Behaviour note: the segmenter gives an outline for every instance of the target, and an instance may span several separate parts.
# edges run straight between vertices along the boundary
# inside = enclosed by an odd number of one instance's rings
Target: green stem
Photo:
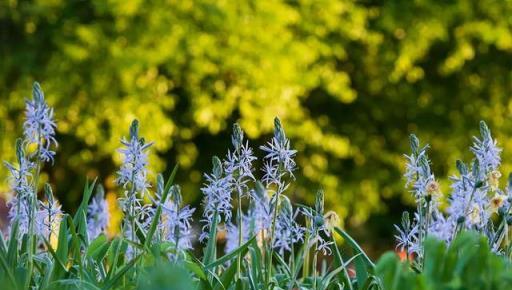
[[[243,242],[243,235],[242,237],[243,230],[243,226],[242,221],[243,219],[242,214],[241,193],[239,189],[238,192],[238,207],[237,211],[238,221],[238,247],[242,247],[241,246]],[[241,277],[241,263],[242,257],[241,253],[240,253],[237,258],[237,278],[240,279]]]
[[[28,254],[28,276],[26,288],[29,288],[30,283],[33,270],[33,257],[35,254],[35,250],[36,244],[34,222],[35,224],[35,213],[37,205],[37,194],[40,174],[41,168],[41,161],[39,157],[40,153],[40,145],[38,142],[36,153],[36,172],[34,176],[33,185],[33,191],[30,197],[30,204],[29,213],[30,217],[29,221],[28,244],[29,249]],[[38,140],[42,139],[41,138],[40,129],[38,129]]]
[[[271,229],[270,242],[270,249],[269,251],[270,253],[267,258],[267,266],[266,277],[265,281],[266,289],[270,289],[266,287],[270,286],[269,285],[272,269],[273,246],[273,242],[275,233],[276,222],[279,204],[280,190],[278,189],[276,193],[275,204],[272,219]]]
[[[317,290],[317,267],[318,251],[317,246],[318,248],[318,241],[315,241],[314,250],[313,263],[312,267],[313,273],[313,289],[316,290]],[[318,234],[317,232],[315,236],[319,235]]]
[[[310,235],[309,231],[306,231],[305,238],[305,242],[306,248],[304,252],[304,262],[302,274],[304,278],[308,276],[309,275],[310,259],[310,250],[308,246],[310,241]],[[306,221],[306,228],[308,228],[311,226],[311,222],[309,218],[307,218]]]

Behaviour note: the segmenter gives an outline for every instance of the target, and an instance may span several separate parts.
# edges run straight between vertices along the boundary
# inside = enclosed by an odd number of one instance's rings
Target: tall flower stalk
[[[239,248],[243,242],[243,228],[242,199],[244,196],[248,196],[249,189],[248,182],[256,180],[252,172],[253,168],[252,163],[256,158],[253,154],[252,148],[249,146],[248,141],[244,141],[244,134],[239,125],[236,122],[233,127],[232,139],[233,151],[228,151],[226,159],[224,162],[224,167],[231,191],[235,192],[237,200],[237,212],[238,244]],[[241,271],[241,255],[239,255],[237,259],[237,268],[239,274]]]
[[[14,195],[9,203],[9,219],[11,227],[16,219],[18,222],[18,237],[11,237],[21,240],[20,237],[29,233],[30,216],[31,214],[30,204],[33,193],[32,183],[32,172],[34,165],[31,161],[27,159],[24,150],[22,140],[18,139],[16,143],[16,148],[17,166],[7,162],[4,162],[10,173],[10,185]]]
[[[29,271],[32,275],[33,259],[36,249],[37,238],[40,233],[37,229],[36,216],[38,213],[39,204],[37,198],[37,194],[39,186],[39,177],[43,164],[47,162],[53,163],[55,154],[54,147],[58,146],[55,136],[56,125],[53,110],[45,101],[44,94],[39,84],[34,82],[32,92],[32,99],[25,100],[25,120],[23,126],[23,139],[17,141],[16,146],[17,167],[7,162],[5,163],[11,174],[11,186],[14,196],[10,203],[11,207],[9,214],[11,225],[16,222],[21,227],[20,236],[27,235],[28,255],[27,259]]]
[[[203,241],[207,239],[214,224],[216,225],[222,222],[229,222],[232,215],[232,207],[229,180],[224,173],[222,163],[218,157],[214,156],[212,159],[212,173],[204,175],[206,180],[201,190],[204,196],[203,201],[203,206],[204,208],[202,221],[204,223],[200,237],[200,240]],[[216,233],[213,233],[213,237],[216,238]]]
[[[123,162],[118,172],[117,183],[123,186],[124,190],[123,197],[119,200],[124,214],[124,224],[125,232],[133,242],[136,240],[136,231],[142,223],[147,223],[147,219],[150,215],[150,206],[145,204],[143,200],[144,196],[147,192],[150,186],[147,180],[148,168],[148,156],[147,152],[152,143],[146,143],[144,138],[139,138],[139,128],[138,121],[134,120],[130,126],[129,139],[122,139],[121,142],[124,148],[118,150],[123,156]],[[129,256],[133,253],[136,254],[136,251],[130,247]]]
[[[266,256],[267,260],[267,264],[265,284],[268,286],[272,270],[271,268],[272,258],[275,242],[276,225],[279,212],[279,203],[281,199],[280,196],[289,187],[289,179],[294,179],[293,171],[296,169],[296,164],[293,158],[297,154],[295,150],[290,149],[290,141],[286,136],[280,121],[277,117],[274,120],[274,135],[270,142],[265,145],[260,147],[266,154],[264,158],[264,166],[263,171],[264,173],[263,180],[267,187],[274,187],[275,191],[272,197],[271,203],[272,207],[272,223],[270,235],[270,245],[269,255]]]

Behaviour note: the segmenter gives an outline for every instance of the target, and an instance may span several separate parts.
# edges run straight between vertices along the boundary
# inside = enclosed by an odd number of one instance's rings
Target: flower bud
[[[340,222],[340,219],[336,212],[332,211],[328,211],[324,216],[324,222],[327,228],[331,231],[335,228],[333,227],[339,226]]]
[[[488,175],[488,181],[491,188],[491,189],[495,191],[499,186],[499,180],[502,175],[498,170],[492,170]]]
[[[504,195],[500,194],[495,194],[495,196],[490,200],[490,204],[489,205],[491,213],[495,213],[502,207],[504,203],[506,198]]]

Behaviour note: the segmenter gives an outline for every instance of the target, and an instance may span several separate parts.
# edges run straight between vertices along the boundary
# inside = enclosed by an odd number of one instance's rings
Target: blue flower
[[[239,232],[237,224],[229,223],[226,226],[226,242],[224,250],[226,254],[230,253],[235,250],[239,247]],[[251,217],[243,214],[242,219],[243,226],[242,227],[242,240],[241,238],[242,243],[247,242],[253,233],[251,230]]]
[[[171,189],[171,193],[167,200],[162,204],[162,221],[159,225],[160,230],[163,234],[163,240],[172,242],[175,246],[177,251],[187,250],[192,248],[192,239],[193,235],[191,229],[192,216],[195,210],[188,205],[181,207],[181,194],[179,186],[173,186]],[[179,253],[176,253],[175,257]]]
[[[206,223],[203,227],[203,231],[200,237],[201,242],[208,237],[208,232],[211,228],[215,214],[217,214],[218,218],[216,222],[220,222],[222,221],[226,222],[230,221],[232,214],[230,179],[224,175],[222,164],[219,158],[215,157],[212,159],[213,167],[212,174],[205,174],[206,181],[201,189],[204,196],[203,203],[204,208],[202,221]]]
[[[40,208],[37,213],[37,225],[36,230],[38,235],[45,237],[49,242],[52,236],[57,237],[61,219],[63,214],[61,208],[61,206],[54,197],[50,187],[47,183],[45,186],[45,193],[47,198],[46,202],[40,201]]]
[[[283,255],[285,251],[292,251],[292,245],[298,242],[302,242],[305,231],[305,228],[301,226],[295,221],[297,216],[300,212],[298,210],[294,212],[290,202],[288,198],[283,195],[281,198],[281,209],[278,214],[275,226],[275,232],[274,239],[272,243],[273,247],[278,250],[281,255]]]
[[[273,138],[265,145],[260,147],[266,154],[264,158],[264,167],[263,169],[264,173],[263,180],[267,186],[273,184],[278,187],[278,191],[282,192],[287,188],[287,184],[283,180],[284,177],[294,178],[293,171],[296,170],[296,164],[294,160],[294,157],[298,151],[290,149],[290,141],[286,136],[281,124],[280,120],[276,117],[274,121],[275,125]]]
[[[145,139],[141,138],[139,140],[138,131],[138,121],[134,120],[130,128],[130,138],[127,140],[123,138],[121,142],[125,147],[118,150],[123,156],[123,162],[119,171],[117,179],[118,184],[122,184],[125,189],[130,184],[132,192],[140,192],[145,193],[150,186],[147,180],[147,176],[148,172],[147,168],[148,164],[148,159],[147,150],[153,143],[145,143]]]
[[[256,180],[253,174],[253,167],[252,165],[253,161],[257,159],[253,154],[252,148],[249,146],[248,141],[244,141],[244,135],[239,125],[235,123],[232,138],[233,147],[234,147],[233,151],[228,151],[226,159],[224,162],[224,169],[226,176],[233,191],[237,192],[241,196],[248,192],[248,187],[247,182]]]
[[[11,227],[17,217],[19,225],[19,230],[18,232],[20,237],[27,233],[28,233],[30,216],[29,199],[33,193],[33,189],[30,180],[32,176],[31,170],[34,168],[34,164],[27,159],[22,145],[22,141],[18,139],[16,143],[16,153],[18,164],[17,166],[7,162],[4,162],[10,173],[10,186],[13,193],[13,197],[9,202],[9,211],[8,216]]]
[[[91,241],[98,237],[100,234],[105,233],[108,226],[110,215],[107,202],[104,198],[104,192],[102,187],[100,186],[97,191],[96,196],[92,200],[88,207],[87,212],[87,231],[89,240]]]
[[[490,172],[497,169],[502,161],[500,156],[501,150],[497,145],[497,141],[491,137],[491,133],[485,122],[481,121],[480,124],[480,128],[481,138],[473,137],[474,141],[471,150],[475,156],[478,161],[480,172],[480,178],[484,177]]]
[[[55,138],[55,133],[56,125],[53,116],[54,112],[52,108],[49,107],[45,101],[43,92],[39,84],[36,81],[33,86],[33,96],[32,100],[26,100],[26,119],[24,123],[24,132],[25,142],[29,144],[37,144],[37,158],[42,161],[47,162],[53,161],[55,153],[51,148],[53,143],[56,147],[58,144]]]

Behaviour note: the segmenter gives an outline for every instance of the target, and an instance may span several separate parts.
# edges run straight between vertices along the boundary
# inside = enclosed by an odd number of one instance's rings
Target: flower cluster
[[[8,216],[10,221],[13,222],[15,218],[18,218],[19,224],[19,234],[22,235],[28,233],[29,227],[30,210],[29,199],[33,190],[30,181],[34,167],[34,163],[27,159],[23,147],[22,141],[18,140],[16,143],[16,154],[18,163],[18,167],[8,162],[4,162],[10,173],[10,185],[12,190],[15,194],[9,202],[9,212]]]
[[[58,231],[63,214],[60,205],[54,197],[50,186],[46,183],[45,189],[45,193],[47,200],[44,202],[40,200],[40,209],[37,213],[37,228],[38,234],[46,239],[46,240],[51,241],[52,237],[58,237]]]
[[[95,239],[101,234],[106,233],[110,216],[108,204],[104,197],[104,191],[102,186],[98,186],[97,192],[95,196],[92,200],[88,207],[87,212],[87,231],[88,237],[90,241]]]
[[[26,100],[26,119],[24,123],[24,132],[25,142],[28,144],[37,144],[37,158],[46,162],[53,161],[55,152],[51,150],[51,146],[53,143],[57,147],[57,142],[55,138],[55,131],[56,125],[53,119],[53,109],[49,107],[45,101],[43,92],[39,84],[36,81],[33,86],[33,96],[32,100]]]
[[[49,107],[44,98],[44,94],[39,84],[35,81],[32,92],[32,99],[25,101],[25,120],[23,126],[24,139],[18,139],[16,143],[16,153],[17,165],[4,162],[10,173],[10,184],[13,196],[9,203],[9,214],[10,228],[17,222],[19,242],[22,236],[26,234],[49,239],[54,232],[60,221],[61,214],[60,207],[51,192],[51,188],[46,184],[45,190],[47,197],[47,202],[38,202],[37,196],[39,178],[42,162],[53,162],[55,154],[52,147],[57,145],[55,134],[56,124],[53,118],[53,109]],[[33,152],[28,154],[25,152]]]
[[[169,196],[162,206],[162,222],[159,226],[164,240],[172,242],[175,246],[176,252],[187,250],[192,248],[192,236],[191,226],[192,216],[195,210],[188,205],[182,206],[181,188],[176,185],[171,188]]]
[[[333,223],[337,223],[337,216],[334,212],[330,212],[324,215],[324,194],[322,190],[319,190],[316,195],[315,208],[304,208],[303,211],[304,215],[309,219],[311,225],[307,229],[310,235],[317,244],[316,250],[321,251],[325,254],[330,254],[331,252],[330,246],[334,242],[330,239],[331,235],[331,231]],[[335,221],[331,221],[332,218]]]
[[[438,202],[440,194],[440,188],[431,172],[426,151],[428,145],[420,149],[419,140],[413,135],[411,139],[411,155],[406,156],[407,164],[405,176],[407,181],[406,185],[412,184],[412,191],[417,201],[417,210],[412,221],[410,221],[408,215],[404,215],[401,227],[395,225],[398,232],[397,239],[399,248],[415,254],[421,262],[423,245],[426,236],[430,235],[449,243],[463,230],[476,230],[486,234],[492,249],[498,252],[507,233],[508,227],[502,226],[510,221],[510,199],[508,190],[500,190],[499,185],[499,179],[502,175],[499,171],[501,149],[497,146],[497,142],[493,139],[490,131],[485,122],[480,122],[480,138],[474,137],[474,142],[470,149],[475,157],[470,168],[461,161],[457,161],[456,166],[460,175],[451,177],[451,194],[448,198],[448,206],[445,215],[439,207]],[[497,218],[493,219],[494,214]]]
[[[253,154],[252,148],[249,145],[247,140],[244,144],[244,133],[236,122],[233,128],[232,143],[234,148],[233,151],[229,151],[224,162],[224,169],[231,189],[237,193],[240,197],[248,192],[248,182],[255,179],[253,172],[253,161],[257,159]]]
[[[281,196],[282,199],[280,203],[281,208],[275,225],[275,234],[273,242],[273,247],[278,250],[281,255],[284,254],[284,251],[292,251],[292,245],[298,242],[303,242],[305,228],[299,225],[295,220],[300,211],[294,211],[291,203],[287,197]]]
[[[242,225],[242,236],[240,240],[238,225],[230,223],[226,226],[226,242],[224,250],[226,254],[230,253],[239,247],[239,241],[243,241],[241,242],[244,243],[248,241],[254,233],[254,231],[251,223],[253,219],[249,216],[245,215],[242,218],[243,227]]]
[[[273,185],[277,186],[277,190],[280,194],[285,191],[289,184],[283,179],[286,177],[294,178],[293,172],[296,168],[296,164],[294,160],[294,157],[297,151],[290,149],[290,141],[286,136],[279,119],[275,117],[275,122],[274,135],[270,142],[260,147],[266,154],[264,158],[264,166],[263,170],[264,174],[263,179],[267,186]]]
[[[222,164],[218,157],[213,157],[212,162],[213,166],[212,173],[204,175],[206,180],[205,184],[201,189],[204,195],[203,204],[204,208],[202,221],[205,222],[202,233],[200,236],[200,240],[205,240],[208,236],[209,231],[213,223],[227,222],[230,221],[232,214],[231,193],[230,188],[229,178],[224,175]]]
[[[132,192],[140,192],[145,193],[150,186],[147,180],[147,176],[148,172],[147,168],[148,162],[147,150],[153,143],[145,143],[145,139],[141,138],[139,140],[138,125],[138,121],[134,120],[130,128],[130,136],[128,140],[123,138],[121,142],[125,147],[118,151],[123,155],[123,162],[119,171],[118,174],[117,182],[125,187],[125,188],[130,185]]]

